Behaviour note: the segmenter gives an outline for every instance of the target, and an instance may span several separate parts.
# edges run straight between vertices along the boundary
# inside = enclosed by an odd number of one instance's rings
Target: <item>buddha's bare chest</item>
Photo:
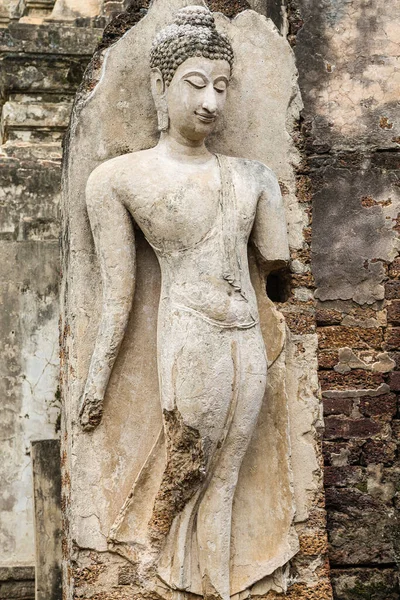
[[[145,185],[136,186],[135,193],[128,191],[126,203],[135,221],[153,246],[167,250],[177,250],[198,245],[201,241],[217,235],[234,235],[238,238],[246,239],[251,231],[255,215],[256,199],[246,190],[237,190],[231,198],[223,197],[220,180],[213,178],[209,181],[207,177],[192,177],[174,182],[168,181],[149,182]],[[226,229],[228,222],[230,231]]]

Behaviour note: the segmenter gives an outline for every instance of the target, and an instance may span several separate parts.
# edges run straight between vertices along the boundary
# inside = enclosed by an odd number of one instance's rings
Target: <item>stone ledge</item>
[[[13,566],[1,567],[0,565],[0,600],[34,600],[35,596],[35,566]]]
[[[8,581],[12,581],[34,580],[35,576],[35,566],[0,566],[0,582]]]
[[[40,25],[36,25],[25,23],[11,23],[9,27],[0,31],[0,52],[13,53],[30,53],[37,54],[91,56],[93,53],[103,33],[103,29],[88,27],[79,27],[57,23],[52,23]]]

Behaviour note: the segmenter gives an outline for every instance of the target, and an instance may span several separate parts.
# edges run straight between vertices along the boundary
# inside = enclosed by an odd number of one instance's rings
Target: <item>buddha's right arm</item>
[[[103,296],[100,322],[87,380],[81,402],[79,415],[81,424],[84,430],[92,430],[100,423],[103,410],[103,402],[111,373],[127,326],[133,299],[135,280],[135,244],[133,226],[130,216],[126,208],[117,198],[112,185],[112,175],[104,165],[93,172],[89,178],[86,190],[86,198],[88,213],[96,251],[100,266]]]

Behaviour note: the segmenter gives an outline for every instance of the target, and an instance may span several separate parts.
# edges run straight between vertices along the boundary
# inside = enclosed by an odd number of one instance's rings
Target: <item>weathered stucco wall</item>
[[[0,566],[34,564],[33,508],[30,445],[32,440],[55,438],[58,434],[60,401],[58,386],[58,323],[59,317],[58,288],[60,272],[59,261],[59,214],[61,139],[68,121],[71,100],[99,34],[97,30],[82,28],[61,28],[50,25],[37,26],[12,22],[6,29],[0,29],[1,115],[0,180],[0,283],[1,309],[0,324],[0,385],[1,401],[0,440]],[[8,570],[4,585],[7,600],[13,597]],[[16,588],[28,590],[22,576]]]
[[[299,1],[288,2],[289,34],[296,54],[304,105],[300,139],[304,158],[298,181],[299,191],[313,203],[312,238],[312,271],[316,286],[320,379],[324,400],[325,422],[325,480],[331,568],[335,597],[344,600],[368,597],[385,600],[398,598],[399,520],[400,467],[398,450],[399,418],[399,293],[399,220],[399,130],[398,95],[400,76],[398,67],[399,49],[399,7],[379,0]]]

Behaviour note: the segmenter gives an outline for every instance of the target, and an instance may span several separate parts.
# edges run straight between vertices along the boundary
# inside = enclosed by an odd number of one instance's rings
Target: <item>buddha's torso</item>
[[[252,327],[258,320],[256,300],[250,280],[247,259],[247,244],[254,221],[258,196],[256,182],[249,172],[251,161],[222,157],[214,157],[205,164],[179,163],[159,157],[154,149],[121,157],[118,176],[118,199],[123,202],[155,251],[161,267],[162,277],[161,310],[175,307],[190,311],[207,320],[223,327]]]

